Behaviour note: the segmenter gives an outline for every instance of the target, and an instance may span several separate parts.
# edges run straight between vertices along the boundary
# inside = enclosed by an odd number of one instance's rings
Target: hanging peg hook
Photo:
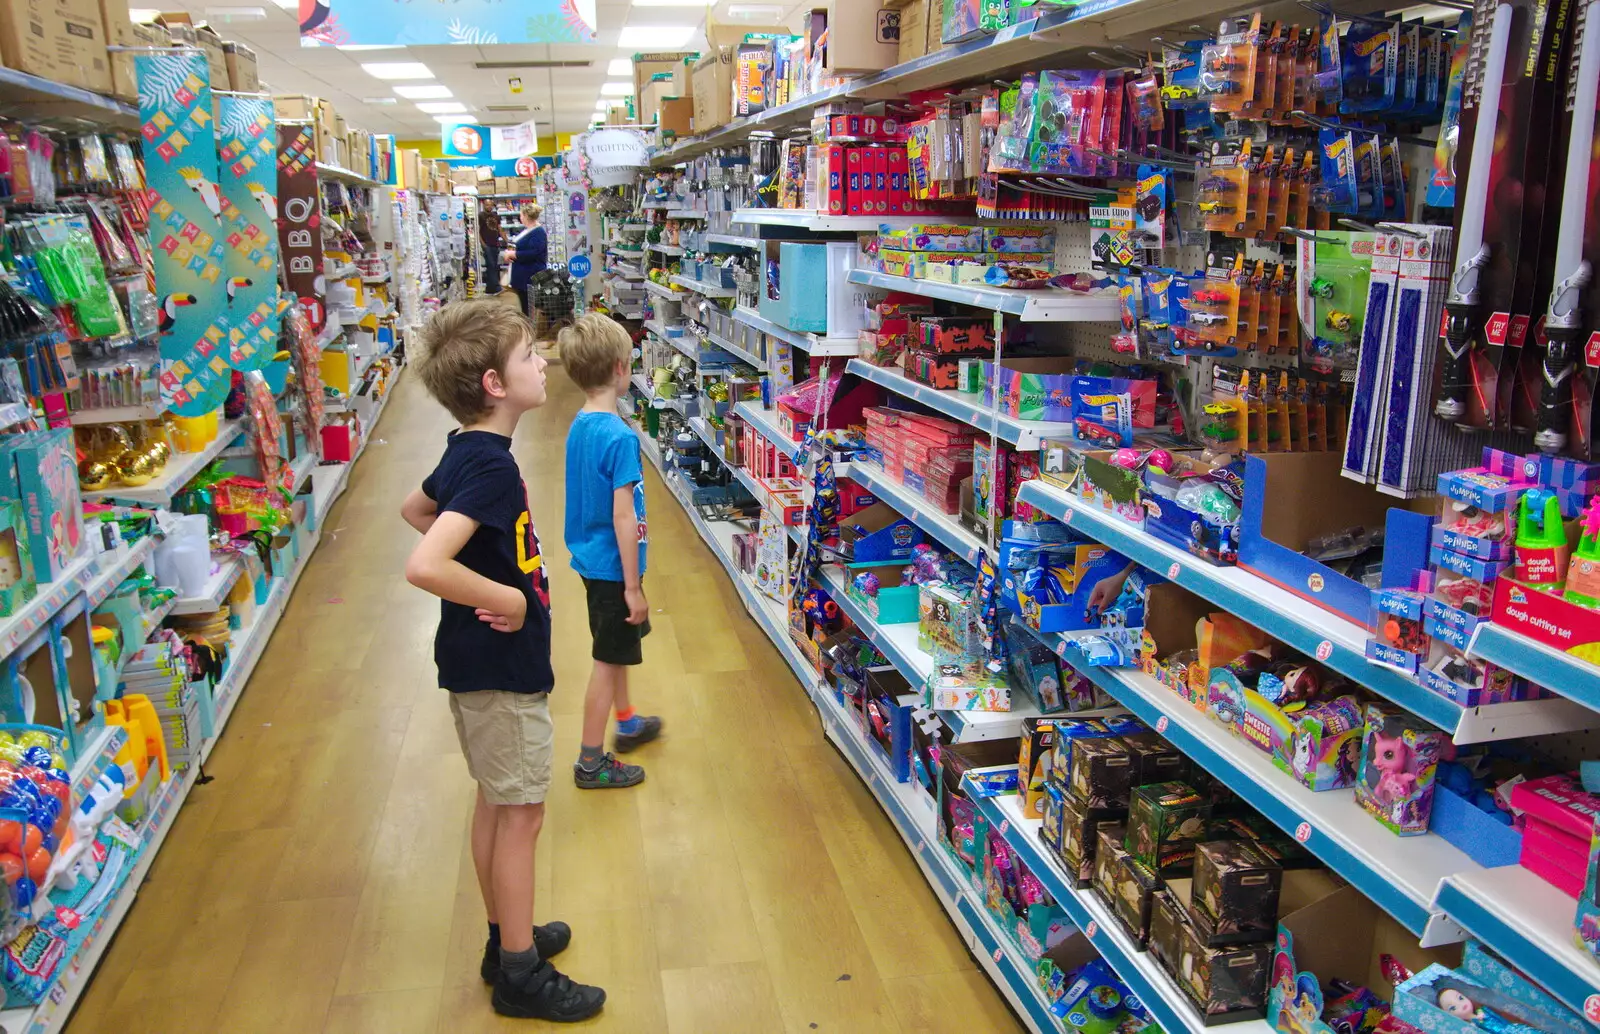
[[[1374,224],[1378,230],[1394,233],[1417,239],[1424,239],[1426,235],[1399,223],[1384,221]]]

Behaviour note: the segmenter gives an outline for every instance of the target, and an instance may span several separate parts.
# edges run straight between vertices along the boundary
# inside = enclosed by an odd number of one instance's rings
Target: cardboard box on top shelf
[[[902,12],[891,8],[877,0],[848,0],[830,0],[827,13],[828,36],[825,70],[832,74],[878,71],[896,64],[900,44]]]
[[[626,105],[609,108],[606,119],[606,124],[610,125],[621,126],[633,124],[634,119]]]
[[[310,120],[314,119],[319,102],[317,98],[311,96],[298,94],[273,94],[273,100],[276,119],[281,121]]]
[[[493,171],[493,166],[479,166],[474,170],[476,175],[476,182],[489,185],[486,187],[479,187],[482,192],[494,192],[493,186],[495,179]]]
[[[0,57],[6,66],[19,71],[109,94],[113,88],[105,28],[97,0],[3,0],[0,4]]]
[[[419,152],[414,149],[407,148],[400,151],[401,159],[401,177],[404,188],[415,191],[422,189],[421,157]]]
[[[671,86],[664,95],[681,96],[690,96],[692,65],[698,55],[694,52],[684,52],[639,53],[633,54],[633,81],[635,98],[642,98],[646,84],[660,77],[670,80]]]
[[[247,93],[260,92],[261,86],[259,76],[257,56],[249,46],[233,41],[225,41],[223,46],[227,70],[234,92]]]
[[[230,90],[226,60],[221,36],[213,29],[203,23],[196,23],[188,12],[178,11],[164,11],[156,18],[156,23],[167,29],[172,45],[198,47],[205,55],[208,65],[209,84],[213,90]]]
[[[513,192],[518,194],[531,195],[535,193],[536,189],[536,185],[535,180],[531,177],[515,177]]]
[[[900,36],[895,63],[903,63],[936,51],[943,46],[941,39],[943,0],[911,0],[900,9]]]
[[[661,100],[657,118],[660,130],[664,133],[671,133],[679,137],[689,136],[693,131],[693,99],[688,97],[669,97]]]
[[[127,5],[119,0],[98,0],[107,47],[166,46],[166,41],[160,37],[159,31],[149,27],[135,27]],[[108,53],[112,82],[112,95],[133,104],[137,104],[137,84],[133,52]]]

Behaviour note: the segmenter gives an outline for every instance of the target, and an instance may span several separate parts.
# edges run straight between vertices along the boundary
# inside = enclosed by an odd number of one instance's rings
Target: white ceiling
[[[396,83],[377,79],[360,68],[363,62],[422,62],[436,78],[422,81],[445,85],[469,110],[463,118],[490,124],[513,124],[535,117],[541,137],[552,132],[577,132],[590,124],[610,60],[632,55],[617,48],[617,39],[622,26],[696,26],[695,36],[682,50],[702,50],[707,7],[635,6],[631,0],[597,0],[598,38],[594,45],[447,45],[352,51],[328,47],[301,48],[293,0],[258,0],[263,6],[238,8],[252,15],[264,9],[266,18],[231,20],[216,0],[183,0],[164,8],[189,10],[195,21],[208,21],[224,38],[246,43],[257,53],[261,78],[276,93],[303,93],[328,99],[351,126],[407,138],[437,138],[440,125],[413,102],[394,96]],[[475,62],[538,61],[546,60],[588,60],[588,68],[476,69]],[[799,8],[814,6],[804,0],[764,0],[784,12],[784,25]],[[736,21],[725,14],[730,0],[717,0],[711,16],[720,22]],[[489,105],[527,105],[528,111],[490,111]],[[512,95],[506,80],[520,76],[524,92]],[[394,105],[366,103],[375,98],[396,98]],[[755,21],[770,25],[771,15],[759,15]]]

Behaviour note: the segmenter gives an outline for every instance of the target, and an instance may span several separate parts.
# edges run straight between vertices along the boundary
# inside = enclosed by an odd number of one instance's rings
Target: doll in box
[[[1427,832],[1430,819],[1437,762],[1445,740],[1444,734],[1403,713],[1391,711],[1378,704],[1368,704],[1365,713],[1366,721],[1356,787],[1356,798],[1368,812],[1398,835],[1416,835]]]
[[[1365,717],[1355,696],[1343,695],[1331,701],[1311,705],[1291,716],[1291,733],[1284,752],[1273,755],[1278,767],[1287,769],[1297,780],[1310,789],[1318,791],[1349,787],[1355,782]]]

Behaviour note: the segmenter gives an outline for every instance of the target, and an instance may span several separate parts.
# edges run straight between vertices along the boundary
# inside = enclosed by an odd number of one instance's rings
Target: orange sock
[[[616,718],[619,723],[631,720],[635,714],[635,709],[631,706],[624,710],[620,709],[616,711]]]

